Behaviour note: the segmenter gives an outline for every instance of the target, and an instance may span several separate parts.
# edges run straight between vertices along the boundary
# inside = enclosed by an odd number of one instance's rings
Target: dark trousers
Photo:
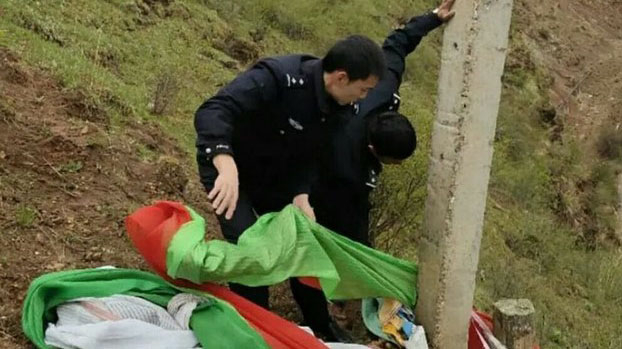
[[[238,202],[233,216],[229,221],[222,215],[218,217],[222,233],[229,242],[236,243],[241,234],[249,227],[256,222],[258,215],[282,210],[294,198],[290,197],[278,197],[263,195],[252,195],[258,199],[253,200],[249,194],[240,189]],[[301,310],[305,322],[315,333],[324,334],[329,334],[329,314],[327,308],[327,302],[322,291],[305,285],[299,282],[297,278],[290,278],[290,285],[294,298]],[[267,286],[251,287],[230,282],[231,291],[269,310],[269,290]]]
[[[322,191],[318,190],[314,190],[310,198],[315,214],[318,223],[331,230],[354,241],[358,242],[371,247],[369,236],[369,213],[371,207],[367,199],[358,195],[347,185],[344,185],[339,188],[327,187]]]

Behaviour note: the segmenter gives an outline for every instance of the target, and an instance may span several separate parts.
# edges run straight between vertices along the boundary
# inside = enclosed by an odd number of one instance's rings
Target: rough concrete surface
[[[495,130],[501,90],[501,80],[508,42],[508,34],[511,16],[512,0],[483,1],[469,0],[455,3],[456,16],[448,26],[444,34],[437,106],[437,116],[433,130],[429,177],[424,227],[425,235],[420,247],[419,298],[417,308],[417,316],[426,329],[432,348],[466,348],[468,321],[471,311],[489,176],[493,150],[492,146]]]

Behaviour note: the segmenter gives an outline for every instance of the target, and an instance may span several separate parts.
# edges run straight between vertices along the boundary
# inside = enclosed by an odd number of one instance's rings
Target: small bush
[[[180,88],[178,79],[172,72],[164,72],[158,76],[155,88],[151,111],[155,115],[162,115],[166,113],[174,103]]]
[[[260,50],[258,46],[253,42],[238,38],[235,33],[231,32],[222,39],[223,40],[214,41],[213,46],[227,54],[230,57],[242,63],[246,63],[255,60],[259,57]]]
[[[622,129],[609,127],[604,127],[601,131],[598,138],[597,145],[597,150],[600,156],[606,159],[611,160],[618,160],[622,159]]]
[[[24,28],[32,31],[37,34],[46,41],[52,42],[62,47],[67,44],[67,40],[60,32],[59,24],[54,23],[54,21],[46,18],[37,18],[32,14],[28,14],[23,11],[17,21],[20,26]]]
[[[80,161],[71,161],[61,167],[61,172],[70,173],[76,173],[80,171],[83,167],[83,163]]]
[[[123,58],[121,53],[116,49],[111,46],[103,47],[104,48],[99,47],[86,53],[87,57],[97,64],[105,68],[110,70],[117,75],[120,74],[120,67],[123,62]]]
[[[18,225],[19,226],[24,228],[31,227],[34,223],[36,219],[37,215],[36,210],[32,208],[25,205],[20,205],[17,210],[15,214],[15,220]]]
[[[280,30],[288,37],[293,40],[305,40],[313,37],[312,31],[304,25],[277,8],[275,7],[268,7],[263,13],[263,18],[266,23]]]
[[[75,90],[69,92],[67,97],[65,97],[65,107],[69,115],[85,120],[96,122],[107,122],[108,117],[104,108],[97,99],[98,98],[82,90]]]

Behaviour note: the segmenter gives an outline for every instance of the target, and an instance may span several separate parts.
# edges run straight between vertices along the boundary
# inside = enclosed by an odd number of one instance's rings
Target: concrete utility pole
[[[424,224],[424,233],[419,252],[420,271],[418,283],[419,296],[416,312],[417,319],[425,328],[431,347],[445,349],[466,348],[468,324],[472,306],[487,192],[493,149],[493,143],[501,91],[501,80],[508,43],[508,35],[511,18],[512,0],[458,0],[455,5],[456,15],[444,32],[436,118],[433,129]]]

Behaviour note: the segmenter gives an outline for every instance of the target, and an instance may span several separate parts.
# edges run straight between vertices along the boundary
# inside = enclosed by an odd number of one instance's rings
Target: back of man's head
[[[368,138],[368,142],[372,147],[377,157],[386,158],[397,160],[403,160],[412,155],[416,148],[417,142],[416,133],[410,121],[403,115],[397,112],[391,111],[382,113],[378,113],[370,115],[367,122]]]
[[[366,79],[370,76],[375,76],[380,79],[384,73],[386,66],[384,55],[380,47],[373,41],[365,36],[357,35],[353,35],[337,42],[329,51],[323,59],[323,71],[329,73],[339,70],[344,70],[348,75],[349,81],[362,80]]]

